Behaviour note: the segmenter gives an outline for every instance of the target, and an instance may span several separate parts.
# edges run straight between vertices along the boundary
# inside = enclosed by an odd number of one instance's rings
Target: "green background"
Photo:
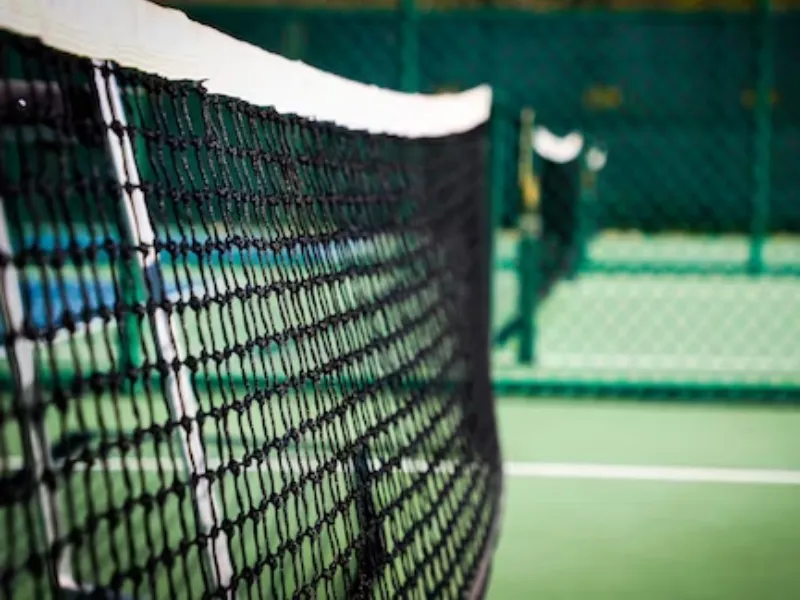
[[[487,82],[496,88],[509,106],[535,105],[538,121],[559,132],[579,127],[606,142],[612,157],[601,181],[600,195],[606,202],[599,216],[602,226],[651,230],[680,229],[747,231],[750,225],[755,135],[754,100],[760,72],[758,55],[763,39],[756,11],[683,13],[650,11],[621,13],[600,11],[539,13],[489,9],[468,11],[423,11],[416,15],[420,90],[425,91],[469,87]],[[404,29],[401,13],[381,10],[367,11],[294,10],[259,7],[181,6],[191,17],[259,46],[350,78],[392,88],[401,88]],[[768,30],[774,41],[773,132],[771,142],[771,231],[800,230],[800,175],[795,164],[800,142],[800,78],[795,76],[800,57],[800,12],[782,12],[771,15]],[[510,188],[506,198],[505,223],[514,221],[515,190]]]

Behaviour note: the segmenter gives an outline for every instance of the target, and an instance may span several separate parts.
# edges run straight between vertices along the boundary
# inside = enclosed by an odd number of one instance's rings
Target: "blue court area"
[[[76,324],[87,323],[99,316],[105,311],[112,311],[119,298],[119,291],[112,278],[102,277],[94,280],[71,276],[66,278],[45,280],[39,279],[31,279],[21,284],[23,308],[27,321],[37,329],[66,328],[69,322]],[[176,297],[180,289],[174,282],[168,282],[165,286],[165,294],[169,297]],[[5,323],[0,319],[0,333],[5,333]]]
[[[89,282],[71,278],[61,281],[49,281],[35,280],[23,285],[23,300],[28,320],[37,328],[43,328],[51,326],[60,327],[64,325],[67,316],[78,322],[87,322],[99,314],[103,308],[112,309],[118,298],[117,289],[112,281],[106,278]],[[175,286],[168,286],[167,293],[174,293]]]
[[[262,245],[242,248],[230,237],[221,240],[210,237],[176,238],[160,240],[164,248],[159,254],[164,295],[173,298],[189,292],[195,287],[208,287],[210,279],[222,286],[248,279],[247,271],[263,272],[277,271],[276,278],[285,279],[290,272],[291,276],[337,270],[356,264],[367,264],[388,258],[393,254],[397,244],[388,239],[344,240],[305,243]],[[67,255],[93,255],[92,265],[79,267],[69,262],[61,268],[29,269],[19,278],[25,314],[29,322],[36,328],[62,327],[69,321],[86,324],[105,310],[112,310],[122,294],[119,269],[114,269],[113,258],[107,249],[120,245],[118,240],[101,232],[52,230],[44,232],[28,232],[22,246],[57,255],[60,251]],[[151,290],[144,293],[159,296],[158,290]],[[6,329],[0,321],[0,332]]]
[[[168,237],[158,234],[158,241],[164,248],[160,253],[160,260],[165,264],[170,264],[176,256],[188,263],[204,262],[210,264],[249,264],[266,267],[287,266],[310,266],[316,264],[335,264],[356,259],[374,257],[377,245],[392,241],[387,238],[353,239],[339,239],[322,242],[314,240],[314,236],[307,236],[311,241],[289,243],[277,233],[274,241],[235,232],[221,233],[219,237],[193,232],[191,236],[177,231]],[[118,232],[91,231],[87,227],[67,230],[28,231],[21,243],[21,247],[34,248],[41,252],[76,251],[85,252],[89,250],[97,254],[99,263],[109,258],[108,248],[118,249],[121,243]],[[20,248],[20,240],[14,246]]]

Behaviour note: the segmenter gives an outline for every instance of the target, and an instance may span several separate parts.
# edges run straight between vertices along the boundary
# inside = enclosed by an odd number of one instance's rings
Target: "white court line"
[[[724,468],[673,466],[648,466],[604,464],[525,462],[508,461],[503,464],[506,477],[526,479],[579,479],[693,483],[800,486],[800,470]],[[92,466],[92,471],[120,472],[124,470],[154,472],[160,469],[166,472],[182,470],[182,466],[165,459],[145,458],[141,460],[110,458],[103,462],[99,461]],[[319,468],[319,461],[311,457],[289,455],[279,458],[273,457],[244,468],[248,472],[257,472],[266,466],[273,471],[300,473],[309,473]],[[430,471],[431,467],[427,461],[416,459],[403,459],[397,469],[405,473],[422,473]],[[11,457],[0,461],[0,471],[19,469],[23,463],[22,457]],[[451,473],[455,472],[455,462],[443,461],[433,467],[434,472]],[[208,458],[208,469],[217,469],[221,464],[219,460]],[[338,463],[336,472],[350,471],[352,466]],[[381,466],[380,462],[372,460],[370,466],[375,471]],[[86,471],[86,465],[76,465],[75,471]]]
[[[75,463],[73,470],[77,472],[84,472],[88,470],[95,472],[118,472],[127,471],[160,472],[183,472],[184,465],[168,459],[144,458],[140,460],[133,458],[123,459],[112,457],[105,460],[98,459],[89,469],[85,463]],[[310,473],[320,469],[323,463],[312,456],[286,455],[279,457],[273,457],[253,463],[241,469],[246,472],[260,472],[266,468],[275,472]],[[456,462],[451,461],[442,461],[432,466],[425,460],[403,458],[395,469],[404,473],[423,473],[431,471],[442,473],[455,473]],[[13,456],[0,460],[0,472],[17,470],[23,466],[23,456]],[[215,458],[207,458],[206,470],[215,470],[225,463]],[[352,465],[337,462],[335,472],[348,472],[352,470]],[[379,460],[368,460],[370,470],[378,470],[383,466]]]
[[[599,464],[517,462],[506,462],[504,466],[505,475],[514,478],[545,478],[623,480],[666,482],[714,483],[760,485],[787,485],[800,486],[800,470],[751,469],[662,466],[607,465]]]

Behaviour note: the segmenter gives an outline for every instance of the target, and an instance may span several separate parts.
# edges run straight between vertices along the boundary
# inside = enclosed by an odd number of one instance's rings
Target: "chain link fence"
[[[495,352],[496,382],[507,390],[577,393],[713,395],[785,399],[800,398],[800,144],[800,11],[772,10],[764,4],[742,5],[733,12],[559,10],[539,13],[509,8],[442,10],[423,6],[414,14],[397,5],[366,10],[195,6],[183,7],[193,17],[260,46],[347,77],[389,87],[433,92],[468,88],[487,81],[496,89],[498,125],[494,151],[503,146],[502,159],[496,159],[494,209],[498,221],[494,316],[499,342]],[[538,155],[533,161],[541,198],[536,215],[545,222],[533,250],[535,269],[521,266],[529,252],[520,243],[525,212],[519,182],[520,111],[524,106],[535,110],[536,123],[558,137],[576,131],[586,141],[579,167],[549,164]],[[603,170],[587,179],[586,151],[600,146],[607,155]],[[583,229],[557,245],[546,238],[561,211],[564,226]]]

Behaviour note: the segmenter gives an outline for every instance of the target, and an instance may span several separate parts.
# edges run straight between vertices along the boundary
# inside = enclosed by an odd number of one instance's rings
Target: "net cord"
[[[228,597],[233,597],[230,587],[233,576],[233,568],[229,553],[227,535],[218,527],[223,513],[208,479],[208,465],[197,421],[198,405],[193,393],[187,367],[179,361],[181,350],[177,324],[172,316],[158,306],[166,296],[155,246],[156,238],[144,197],[120,92],[111,64],[94,60],[94,81],[106,130],[109,150],[121,190],[121,196],[130,239],[137,252],[137,261],[143,273],[151,299],[155,300],[151,323],[159,357],[163,363],[172,367],[164,378],[172,418],[177,422],[188,422],[188,427],[179,428],[182,453],[185,471],[197,477],[198,481],[193,496],[200,527],[209,540],[205,550],[210,572],[221,589],[228,590]]]
[[[177,81],[201,81],[210,93],[233,97],[261,107],[272,107],[282,114],[292,114],[318,121],[331,122],[348,129],[413,138],[442,137],[469,131],[489,120],[493,90],[486,84],[458,93],[436,94],[415,94],[399,92],[347,79],[267,51],[189,19],[184,13],[142,0],[0,0],[0,26],[18,34],[38,38],[51,48],[92,59],[101,59]]]
[[[25,481],[30,481],[35,488],[41,520],[48,551],[54,548],[60,536],[60,514],[57,488],[48,486],[44,480],[45,474],[54,472],[48,437],[44,424],[44,416],[37,408],[36,365],[36,344],[23,336],[25,324],[24,305],[21,296],[18,270],[13,261],[13,251],[7,223],[3,198],[0,196],[0,252],[8,258],[0,280],[0,305],[8,332],[14,332],[13,344],[6,341],[6,356],[11,367],[16,386],[15,401],[19,403],[18,411],[24,456]],[[64,582],[70,580],[68,570],[70,562],[67,547],[53,560],[48,560],[47,569],[53,588],[58,591]]]

